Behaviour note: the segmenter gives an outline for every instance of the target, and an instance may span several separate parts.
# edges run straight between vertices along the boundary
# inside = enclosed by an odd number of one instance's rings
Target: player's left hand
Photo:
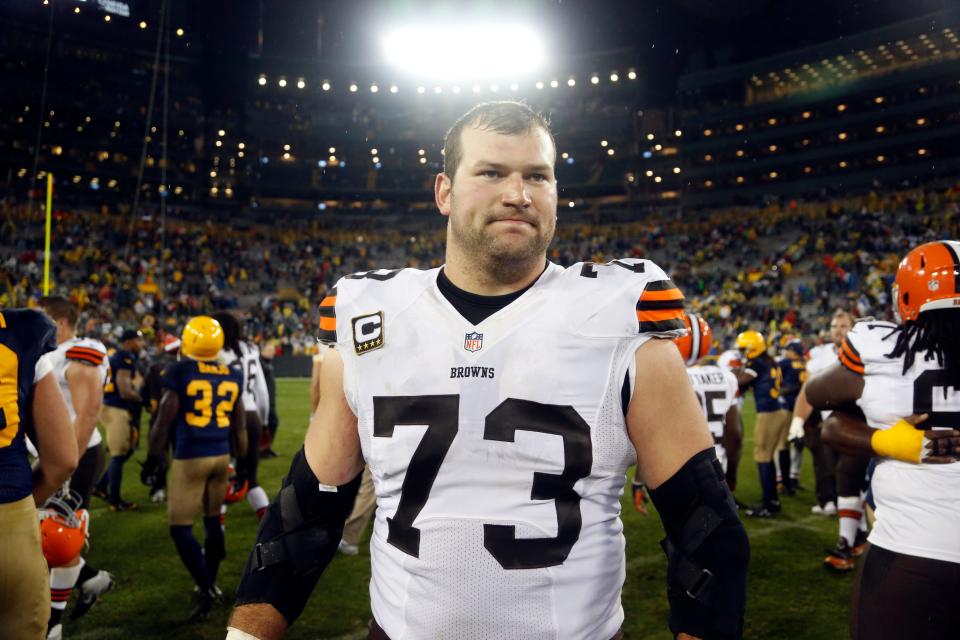
[[[684,633],[681,632],[677,637],[677,640],[700,640],[700,638]]]
[[[648,516],[649,512],[645,504],[650,500],[647,487],[644,483],[633,481],[632,484],[632,489],[634,505],[637,511],[644,516]]]

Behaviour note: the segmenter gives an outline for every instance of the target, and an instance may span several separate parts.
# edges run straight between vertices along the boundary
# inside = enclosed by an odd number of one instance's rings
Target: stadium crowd
[[[80,307],[87,330],[114,342],[125,327],[139,327],[149,340],[177,333],[190,316],[231,308],[245,314],[247,334],[260,343],[272,342],[281,354],[309,354],[315,351],[316,304],[341,275],[393,265],[429,268],[442,264],[443,229],[426,227],[413,232],[375,228],[374,223],[335,226],[322,217],[277,226],[224,224],[192,214],[172,216],[162,228],[155,217],[134,222],[104,206],[100,210],[79,208],[54,211],[51,272],[53,291],[68,297]],[[831,309],[839,304],[858,316],[887,314],[891,279],[904,249],[933,238],[960,236],[960,186],[874,191],[861,196],[819,201],[779,201],[756,207],[736,207],[691,215],[670,211],[653,212],[639,221],[625,224],[560,224],[548,257],[564,267],[582,260],[605,262],[618,256],[647,257],[664,266],[688,297],[691,309],[711,319],[719,347],[727,347],[737,333],[748,328],[792,329],[807,336],[825,329]],[[35,306],[41,295],[44,232],[43,211],[11,198],[3,201],[0,223],[0,306]]]

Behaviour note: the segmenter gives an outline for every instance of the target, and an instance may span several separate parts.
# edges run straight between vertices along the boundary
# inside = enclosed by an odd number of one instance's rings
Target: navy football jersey
[[[757,413],[771,412],[780,410],[779,396],[781,381],[779,367],[769,355],[764,354],[748,362],[747,367],[758,375],[743,388],[749,387],[753,389],[756,403],[756,409]]]
[[[174,423],[174,458],[181,459],[222,455],[230,452],[230,417],[236,402],[240,398],[242,379],[240,372],[220,363],[209,363],[191,360],[184,360],[167,367],[162,386],[177,393],[180,399],[178,415]]]
[[[35,438],[31,410],[37,363],[43,354],[56,350],[56,329],[54,323],[44,313],[31,309],[8,309],[0,312],[0,503],[9,503],[23,499],[32,493],[32,477],[25,441],[25,434]]]
[[[777,362],[781,375],[780,402],[781,408],[785,409],[792,412],[800,389],[807,377],[806,370],[806,366],[804,360],[795,360],[788,358],[783,358]]]
[[[103,404],[114,407],[124,409],[130,409],[130,402],[122,398],[118,387],[116,381],[118,373],[122,370],[129,371],[131,378],[135,375],[138,356],[130,351],[118,350],[114,355],[110,357],[110,376],[104,388]]]

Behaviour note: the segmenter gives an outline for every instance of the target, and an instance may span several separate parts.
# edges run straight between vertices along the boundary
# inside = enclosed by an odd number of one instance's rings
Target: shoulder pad
[[[39,310],[23,308],[24,309],[5,309],[0,314],[0,329],[5,329],[11,331],[19,344],[19,349],[25,350],[19,353],[21,359],[26,360],[28,355],[32,354],[30,360],[35,361],[45,354],[53,351],[57,348],[56,337],[56,326],[49,316]]]
[[[352,274],[341,278],[320,304],[318,340],[330,346],[350,339],[353,321],[379,315],[386,313],[394,317],[413,304],[416,299],[435,282],[438,269],[424,270],[406,268],[391,270],[382,269]]]
[[[846,368],[863,376],[870,362],[890,361],[885,354],[890,353],[894,347],[899,326],[893,323],[882,321],[864,321],[857,322],[845,338],[838,353],[841,364]]]
[[[70,344],[65,353],[65,357],[70,360],[78,361],[96,366],[102,366],[107,357],[106,348],[99,340],[86,338],[80,338],[75,340]]]
[[[578,332],[586,336],[623,337],[646,335],[671,339],[685,334],[683,315],[683,295],[663,270],[650,260],[627,258],[601,264],[587,262],[575,264],[564,271],[561,278],[564,288],[571,296],[571,315],[579,320]]]

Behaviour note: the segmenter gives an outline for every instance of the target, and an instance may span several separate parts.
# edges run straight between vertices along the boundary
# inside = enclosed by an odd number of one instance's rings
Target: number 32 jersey
[[[877,508],[875,525],[869,537],[871,543],[894,552],[960,564],[960,463],[941,465],[912,464],[881,457],[871,480]],[[960,390],[948,385],[946,375],[935,359],[927,360],[923,353],[918,354],[911,368],[903,374],[903,357],[891,358],[886,355],[892,352],[896,341],[895,325],[884,322],[859,321],[847,336],[839,352],[840,365],[863,376],[864,386],[859,403],[871,428],[886,429],[906,415],[927,413],[929,417],[920,428],[955,427],[960,419]]]
[[[624,412],[632,386],[635,350],[651,337],[673,338],[683,334],[682,294],[652,261],[623,259],[606,265],[583,263],[566,269],[550,263],[535,284],[512,302],[475,326],[460,315],[437,288],[438,270],[377,271],[345,277],[321,306],[321,336],[333,340],[344,360],[344,392],[357,419],[361,446],[375,485],[378,506],[371,546],[372,565],[371,598],[374,617],[393,640],[437,638],[600,639],[612,638],[623,622],[620,592],[625,577],[624,540],[619,513],[625,470],[637,458],[626,431]]]

